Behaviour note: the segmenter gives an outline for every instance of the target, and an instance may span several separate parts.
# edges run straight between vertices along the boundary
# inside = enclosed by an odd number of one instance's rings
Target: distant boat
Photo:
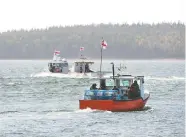
[[[57,50],[54,51],[53,60],[48,63],[48,68],[50,72],[55,73],[59,73],[68,74],[69,70],[69,65],[65,58],[62,59],[60,56],[60,51],[55,51]]]
[[[86,74],[93,77],[100,77],[100,75],[104,76],[104,75],[112,72],[108,71],[102,71],[100,74],[100,71],[96,71],[90,68],[90,66],[94,64],[95,62],[91,60],[86,57],[81,53],[81,55],[79,59],[75,61],[74,62],[73,66],[72,67],[71,72],[73,72],[86,75]],[[84,51],[84,47],[80,47],[80,52]]]
[[[85,74],[95,72],[91,69],[90,68],[90,67],[93,63],[94,65],[94,62],[84,56],[82,52],[84,51],[84,47],[80,47],[80,52],[81,54],[79,59],[75,61],[74,61],[73,65],[71,69],[71,72],[74,72],[80,74]]]
[[[100,88],[97,89],[95,83],[91,86],[90,90],[85,90],[84,97],[82,100],[79,100],[79,108],[81,109],[85,109],[89,108],[99,110],[109,111],[118,112],[127,111],[142,110],[150,96],[150,94],[148,93],[144,93],[144,76],[121,75],[118,74],[116,77],[114,74],[114,65],[112,62],[113,66],[113,74],[114,75],[109,78],[99,78],[99,82]],[[139,88],[138,90],[134,90],[133,85],[132,87],[134,81],[134,84],[136,80],[139,84]]]
[[[90,66],[95,63],[93,62],[95,61],[92,61],[87,58],[83,56],[81,56],[80,59],[79,59],[75,61],[74,62],[72,69],[73,72],[80,73],[89,73],[94,72],[91,68],[90,70]]]

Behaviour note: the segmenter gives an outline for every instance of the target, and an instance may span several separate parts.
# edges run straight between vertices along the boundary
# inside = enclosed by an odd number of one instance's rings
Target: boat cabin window
[[[120,86],[129,87],[131,85],[130,82],[131,84],[130,80],[127,80],[123,79],[121,80],[120,81]]]
[[[48,63],[48,66],[51,67],[52,67],[52,63]]]
[[[108,90],[112,90],[114,86],[114,80],[112,79],[106,79],[106,89]]]
[[[142,82],[144,85],[144,78],[142,78]]]
[[[62,65],[61,63],[62,67],[67,67],[68,65],[68,63],[62,63]]]
[[[53,63],[53,66],[60,67],[68,67],[68,63]]]
[[[61,64],[59,63],[56,64],[57,67],[61,67]]]
[[[113,88],[114,84],[114,80],[112,79],[107,79],[106,82],[106,86],[112,86]]]

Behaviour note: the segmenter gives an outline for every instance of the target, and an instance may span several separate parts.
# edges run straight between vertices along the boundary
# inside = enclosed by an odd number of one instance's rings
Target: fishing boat
[[[90,66],[94,64],[95,62],[89,59],[84,55],[83,56],[84,47],[80,47],[80,52],[81,54],[79,59],[75,61],[74,62],[74,63],[71,69],[71,73],[74,73],[81,74],[93,77],[97,77],[100,76],[100,75],[100,71],[96,71],[90,68]],[[112,72],[108,71],[102,71],[102,73],[101,74],[104,75]]]
[[[79,108],[82,109],[87,109],[87,108],[106,111],[118,112],[129,111],[142,110],[146,104],[150,96],[150,93],[145,93],[144,90],[144,76],[140,76],[124,75],[119,73],[115,76],[114,64],[112,61],[112,76],[105,78],[107,77],[100,77],[98,82],[99,88],[96,87],[98,83],[93,83],[89,90],[85,90],[84,94],[83,99],[79,100]],[[100,71],[101,73],[102,61],[102,50],[104,46],[107,46],[104,40],[102,40],[101,47],[101,56]],[[120,64],[120,68],[117,69],[121,72],[121,69],[126,69],[125,65],[123,68]]]
[[[84,56],[82,56],[77,60],[75,61],[73,67],[72,71],[78,73],[87,73],[94,72],[94,71],[90,69],[90,65],[94,64],[95,63]]]
[[[79,108],[81,109],[85,109],[89,108],[99,110],[109,111],[116,112],[130,111],[141,110],[143,109],[146,103],[150,96],[150,94],[148,93],[144,93],[144,76],[121,75],[119,74],[115,76],[114,74],[114,63],[112,63],[113,65],[112,67],[113,71],[113,76],[107,77],[109,78],[99,78],[99,83],[100,87],[96,89],[96,83],[93,84],[90,89],[86,90],[85,91],[84,96],[82,100],[79,100]],[[137,82],[139,87],[139,91],[134,91],[134,83]]]
[[[67,60],[65,58],[61,58],[60,55],[60,51],[55,51],[57,50],[54,51],[53,60],[48,63],[48,68],[50,72],[55,73],[59,73],[68,74],[69,70],[69,66]]]

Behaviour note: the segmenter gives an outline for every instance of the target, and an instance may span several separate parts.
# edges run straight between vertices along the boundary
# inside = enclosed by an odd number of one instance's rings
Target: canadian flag
[[[55,49],[54,53],[55,55],[60,54],[60,51],[56,51]]]
[[[80,47],[80,51],[84,51],[84,47]]]
[[[102,40],[101,45],[103,49],[106,49],[107,47],[107,42],[104,40]]]

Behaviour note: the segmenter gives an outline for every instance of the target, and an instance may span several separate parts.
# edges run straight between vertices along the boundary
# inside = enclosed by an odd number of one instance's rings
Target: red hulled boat
[[[139,110],[143,109],[146,103],[150,96],[150,94],[148,93],[144,93],[144,76],[121,75],[114,76],[114,64],[113,65],[113,75],[109,78],[100,78],[99,81],[100,88],[97,89],[96,86],[98,84],[94,83],[91,87],[90,90],[85,90],[84,98],[81,100],[79,100],[79,108],[81,109],[85,109],[89,108],[99,110],[111,111],[115,112],[130,111]]]

